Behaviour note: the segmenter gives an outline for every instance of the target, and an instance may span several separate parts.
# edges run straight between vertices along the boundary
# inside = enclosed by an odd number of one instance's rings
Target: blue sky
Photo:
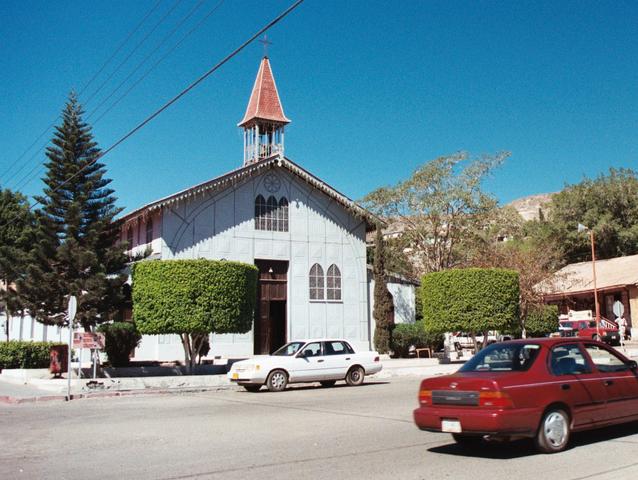
[[[483,1],[307,1],[269,32],[271,62],[286,114],[292,121],[286,132],[286,155],[353,199],[359,199],[375,188],[407,178],[416,167],[432,158],[462,150],[477,154],[511,150],[512,155],[484,186],[503,203],[525,195],[559,190],[566,184],[606,172],[611,167],[638,168],[638,1],[569,1],[527,2]],[[0,1],[0,53],[2,108],[0,112],[0,187],[21,188],[28,196],[42,192],[41,173],[27,184],[23,177],[45,158],[35,147],[17,164],[17,159],[59,114],[72,87],[79,92],[158,0],[94,2],[86,1],[40,2]],[[236,125],[244,113],[263,49],[255,43],[104,159],[119,202],[127,211],[238,167],[242,162],[242,136]],[[94,124],[118,93],[88,120],[102,149],[109,146],[288,6],[292,1],[226,1],[119,104]],[[146,57],[199,0],[163,0],[126,47],[81,96],[88,115]],[[220,1],[207,0],[119,92],[123,92]],[[92,93],[173,5],[175,9],[93,99]],[[36,147],[51,137],[50,131]]]

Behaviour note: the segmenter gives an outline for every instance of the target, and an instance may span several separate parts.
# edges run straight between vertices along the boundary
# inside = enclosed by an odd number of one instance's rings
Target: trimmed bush
[[[20,341],[13,340],[6,342],[0,342],[0,370],[4,369],[27,368],[48,368],[50,360],[50,349],[52,346],[63,345],[63,344],[51,342],[42,342]]]
[[[395,356],[403,357],[407,357],[409,353],[409,348],[413,345],[417,348],[421,348],[428,347],[433,349],[433,351],[439,350],[443,344],[443,335],[440,334],[427,332],[422,321],[418,321],[414,323],[397,324],[393,331],[392,342],[392,346]]]
[[[440,333],[458,331],[477,333],[495,330],[500,331],[509,331],[517,325],[519,313],[519,281],[517,272],[503,269],[487,269],[472,268],[468,269],[456,269],[432,273],[425,275],[419,292],[423,307],[423,320],[427,331]]]
[[[104,333],[105,337],[105,346],[104,350],[112,367],[123,367],[128,365],[131,353],[139,344],[142,337],[133,322],[113,322],[115,323],[99,325],[98,332]]]
[[[530,310],[525,321],[526,337],[543,337],[553,332],[557,332],[559,328],[558,314],[558,307],[555,305],[543,305]]]
[[[191,367],[208,333],[247,333],[252,327],[257,290],[258,270],[255,266],[238,262],[199,259],[193,260],[142,261],[134,265],[132,294],[133,306],[133,317],[139,331],[144,334],[181,334],[186,362]]]

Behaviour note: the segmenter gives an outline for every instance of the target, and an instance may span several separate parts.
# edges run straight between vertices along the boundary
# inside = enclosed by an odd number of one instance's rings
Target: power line
[[[168,51],[160,58],[132,85],[95,120],[90,123],[94,126],[116,106],[164,60],[169,56],[195,31],[214,13],[219,9],[225,0],[221,0],[192,28]],[[136,68],[109,96],[107,100],[136,72],[159,48],[166,40],[172,36],[187,19],[203,4],[205,0],[200,0],[199,4],[194,7],[164,39],[153,52],[146,57]],[[45,161],[43,161],[34,166],[27,174],[22,177],[15,188],[19,191],[34,180],[42,172]],[[29,159],[28,163],[49,143],[47,142]],[[99,106],[88,116],[93,115]],[[100,106],[104,103],[103,101]]]
[[[94,126],[116,106],[159,65],[162,61],[175,52],[184,41],[195,31],[200,28],[209,17],[219,9],[224,2],[224,0],[220,0],[194,27],[190,30],[174,45],[172,49],[167,52],[160,58],[130,87],[96,119],[92,123]]]
[[[305,0],[296,0],[294,3],[254,34],[247,40],[184,89],[122,137],[71,176],[50,191],[50,193],[54,193],[70,182],[81,173],[85,170],[90,167],[144,127],[164,111],[193,89],[238,54],[256,39],[271,28],[299,6]],[[28,208],[31,210],[41,202],[37,200]],[[12,223],[19,217],[17,216],[7,223]]]
[[[157,52],[181,27],[202,5],[205,0],[200,0],[178,23],[156,46],[129,74],[126,78],[125,78],[112,90],[110,94],[99,103],[87,116],[87,120],[91,118],[105,103],[109,101],[132,76]]]
[[[90,102],[99,92],[121,68],[131,57],[146,41],[155,31],[177,7],[181,2],[183,0],[176,0],[172,7],[165,13],[155,25],[137,44],[133,49],[118,65],[104,81],[98,88],[85,102],[85,106],[90,103]]]
[[[132,37],[140,28],[157,8],[160,5],[162,0],[158,0],[154,6],[149,10],[138,24],[128,34],[116,49],[114,53],[107,59],[101,67],[82,88],[78,96],[82,94],[95,80],[105,68],[115,57]],[[13,162],[9,166],[0,176],[1,178],[8,174],[27,154],[51,128],[55,127],[56,123],[60,117],[59,114],[21,155]],[[42,145],[31,158],[26,162],[4,182],[6,185],[22,171],[35,156],[42,151],[46,144]]]
[[[145,22],[151,15],[160,5],[162,0],[158,0],[155,4],[145,15],[142,19],[133,30],[132,29],[125,38],[119,45],[111,56],[105,61],[101,67],[82,88],[78,93],[78,97],[82,95],[83,93],[88,87],[102,72],[106,67],[117,55],[121,51],[124,46],[133,36],[141,27]]]

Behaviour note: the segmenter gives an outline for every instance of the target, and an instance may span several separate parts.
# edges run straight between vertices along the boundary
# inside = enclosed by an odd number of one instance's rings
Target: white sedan
[[[337,380],[345,380],[348,385],[353,386],[362,385],[365,375],[377,374],[382,368],[378,352],[369,351],[356,353],[348,341],[337,339],[315,339],[289,342],[269,356],[257,356],[250,359],[233,363],[227,375],[231,382],[239,384],[247,390],[256,392],[265,384],[270,391],[283,391],[289,383],[320,382],[323,387],[333,386]]]

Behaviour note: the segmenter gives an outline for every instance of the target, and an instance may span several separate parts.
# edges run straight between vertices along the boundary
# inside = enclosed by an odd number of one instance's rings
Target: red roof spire
[[[243,127],[252,120],[257,119],[267,120],[284,124],[290,123],[290,121],[284,114],[280,99],[270,65],[268,57],[264,56],[261,62],[246,111],[244,117],[238,126]]]

